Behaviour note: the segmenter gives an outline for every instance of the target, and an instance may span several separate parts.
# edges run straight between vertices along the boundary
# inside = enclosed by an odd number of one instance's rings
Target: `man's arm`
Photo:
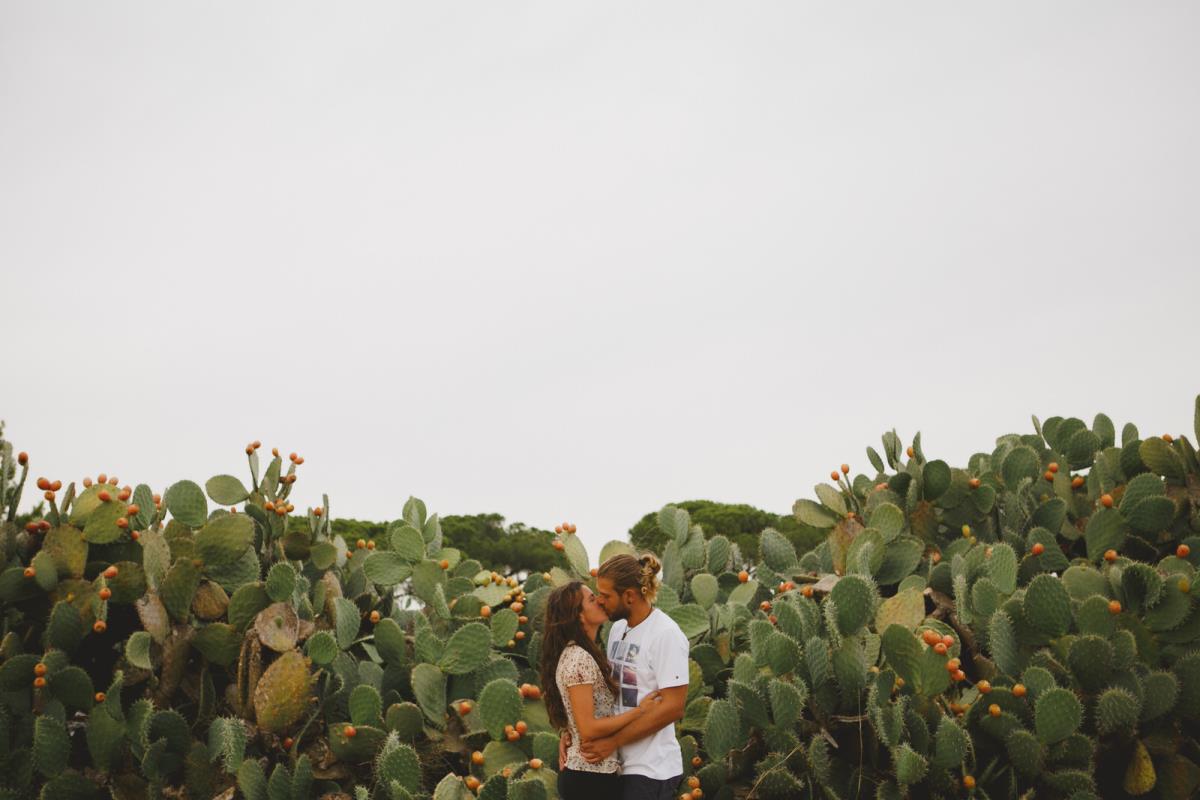
[[[661,689],[661,699],[653,708],[612,735],[594,740],[586,740],[581,743],[581,752],[586,760],[592,763],[597,763],[613,753],[617,748],[625,744],[645,738],[683,718],[688,686],[683,685]]]

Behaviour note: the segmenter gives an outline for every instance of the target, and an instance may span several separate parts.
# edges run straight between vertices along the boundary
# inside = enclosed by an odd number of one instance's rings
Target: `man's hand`
[[[589,763],[597,763],[612,755],[618,747],[614,737],[610,736],[584,742],[580,745],[580,749],[583,756]]]
[[[560,736],[559,749],[559,758],[558,765],[560,770],[564,768],[567,760],[567,751],[571,743],[571,735],[569,730],[563,730]]]

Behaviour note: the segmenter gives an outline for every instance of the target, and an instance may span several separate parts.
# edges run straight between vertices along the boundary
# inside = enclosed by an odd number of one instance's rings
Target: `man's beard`
[[[621,620],[627,620],[630,614],[630,611],[629,607],[625,605],[623,601],[619,601],[616,609],[609,613],[610,620],[614,621]]]

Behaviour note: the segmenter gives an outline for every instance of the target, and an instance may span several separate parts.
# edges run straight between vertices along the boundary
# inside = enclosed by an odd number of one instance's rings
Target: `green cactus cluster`
[[[685,760],[679,795],[713,798],[1192,797],[1200,790],[1200,618],[1194,587],[1200,557],[1200,463],[1187,436],[1142,437],[1098,414],[1090,426],[1076,418],[1033,419],[1033,433],[1004,435],[961,467],[926,458],[918,434],[907,448],[893,430],[866,453],[872,471],[853,476],[847,465],[793,507],[800,524],[827,532],[821,545],[802,554],[777,530],[763,530],[753,564],[724,536],[708,537],[683,509],[667,506],[657,516],[665,542],[658,606],[678,623],[691,643],[686,710],[676,729]],[[231,475],[173,483],[160,494],[101,475],[76,484],[37,479],[46,502],[34,517],[17,516],[30,461],[0,438],[0,798],[390,798],[401,800],[556,798],[557,742],[537,687],[542,615],[550,589],[570,580],[591,581],[591,566],[631,546],[610,541],[593,561],[569,525],[555,533],[560,564],[543,574],[500,575],[443,543],[438,517],[413,497],[377,540],[346,542],[331,529],[328,500],[299,514],[290,500],[302,457],[259,459],[257,443],[246,447],[248,481]]]

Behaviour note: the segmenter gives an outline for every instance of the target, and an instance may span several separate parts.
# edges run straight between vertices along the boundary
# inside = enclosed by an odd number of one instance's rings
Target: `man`
[[[658,589],[659,560],[651,554],[636,557],[624,554],[609,558],[598,570],[596,596],[614,622],[609,633],[607,656],[619,690],[617,713],[636,706],[649,692],[660,691],[662,696],[656,707],[612,736],[583,742],[581,750],[588,762],[599,762],[618,749],[622,767],[622,800],[673,800],[683,772],[682,754],[675,733],[675,722],[683,718],[689,682],[689,641],[676,622],[652,604]]]

